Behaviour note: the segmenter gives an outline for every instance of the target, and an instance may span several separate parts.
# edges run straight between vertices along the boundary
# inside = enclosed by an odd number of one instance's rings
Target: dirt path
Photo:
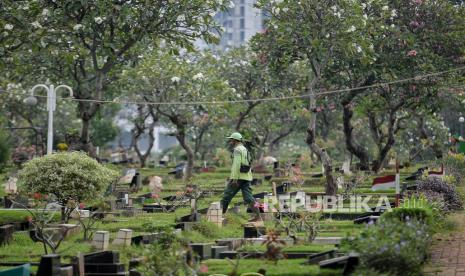
[[[431,251],[431,261],[426,267],[424,271],[426,275],[457,276],[465,276],[465,212],[461,211],[451,216],[451,218],[457,225],[457,230],[453,232],[435,235]]]

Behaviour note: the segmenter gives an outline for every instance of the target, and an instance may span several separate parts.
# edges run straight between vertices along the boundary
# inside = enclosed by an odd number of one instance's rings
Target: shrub
[[[219,148],[217,148],[216,151],[214,158],[214,161],[215,159],[217,165],[221,167],[226,167],[230,165],[232,161],[231,160],[231,154],[228,150]]]
[[[67,221],[72,210],[76,208],[79,203],[85,200],[94,199],[98,196],[100,191],[117,178],[118,173],[102,166],[95,160],[89,157],[85,153],[75,152],[70,153],[59,153],[36,158],[26,163],[23,169],[19,172],[18,179],[20,189],[24,192],[29,193],[38,193],[47,195],[52,194],[62,206],[62,221]]]
[[[417,193],[422,194],[430,201],[443,202],[443,211],[447,211],[458,210],[463,208],[463,203],[461,198],[454,185],[451,185],[438,178],[425,178],[427,179],[420,180],[416,182],[417,186]]]
[[[424,208],[393,208],[390,212],[386,212],[381,216],[381,220],[397,220],[405,222],[411,220],[415,220],[425,224],[429,226],[433,226],[434,222],[434,216],[431,210]]]
[[[416,275],[421,274],[422,265],[425,261],[431,240],[431,235],[429,231],[429,227],[425,224],[416,220],[408,219],[403,222],[396,218],[382,219],[375,225],[369,226],[356,238],[347,242],[350,247],[360,254],[360,269],[380,272],[390,275]]]
[[[456,184],[462,184],[465,178],[465,155],[461,154],[450,154],[443,158],[444,166],[446,170],[447,174],[454,176],[455,180],[456,180]]]

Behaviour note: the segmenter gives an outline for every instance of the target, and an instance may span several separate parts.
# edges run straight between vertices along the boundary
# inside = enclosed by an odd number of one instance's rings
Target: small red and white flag
[[[394,188],[396,189],[396,193],[398,193],[400,177],[398,173],[394,175],[389,175],[375,178],[373,181],[372,188],[373,191],[390,189]]]
[[[441,171],[428,171],[428,178],[438,178],[442,179],[445,175],[444,165],[442,163],[441,167]]]

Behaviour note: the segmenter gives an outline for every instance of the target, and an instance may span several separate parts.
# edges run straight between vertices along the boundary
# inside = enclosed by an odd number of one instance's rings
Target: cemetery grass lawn
[[[39,242],[35,243],[31,240],[27,231],[22,231],[18,232],[15,232],[13,236],[13,241],[8,245],[0,247],[0,260],[3,262],[39,262],[41,257],[44,253],[43,245]],[[69,262],[69,257],[73,256],[77,256],[78,252],[86,253],[87,252],[91,252],[91,247],[90,243],[85,243],[78,241],[83,237],[79,233],[71,236],[64,241],[62,243],[58,249],[57,253],[61,255],[63,263]],[[51,253],[49,249],[49,254]]]
[[[342,275],[342,270],[334,270],[320,269],[318,265],[305,265],[306,259],[300,259],[280,260],[276,265],[272,262],[266,260],[254,259],[243,259],[239,261],[238,271],[237,275],[248,272],[256,272],[260,269],[266,269],[266,275],[295,275],[293,276],[302,275]],[[236,260],[212,260],[214,259],[202,262],[208,266],[208,273],[200,274],[205,276],[217,273],[218,274],[224,274],[228,275],[233,269]]]

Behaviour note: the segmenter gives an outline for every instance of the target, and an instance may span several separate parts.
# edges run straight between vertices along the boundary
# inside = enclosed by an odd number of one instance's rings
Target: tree
[[[137,117],[133,121],[134,126],[131,131],[132,135],[132,146],[135,150],[139,158],[141,164],[141,168],[145,168],[147,158],[149,157],[155,141],[154,131],[155,127],[159,120],[159,116],[157,112],[155,106],[150,105],[137,104]],[[143,136],[148,137],[148,146],[145,152],[146,153],[142,153],[138,143]]]
[[[363,17],[367,18],[365,28],[355,28],[356,32],[370,33],[369,44],[360,44],[355,46],[353,53],[345,51],[337,52],[335,61],[325,74],[326,78],[337,88],[357,88],[340,96],[340,103],[343,109],[343,125],[347,149],[360,159],[362,169],[370,169],[369,159],[373,160],[371,169],[377,172],[381,169],[388,153],[395,143],[395,137],[401,128],[402,121],[407,119],[408,111],[420,108],[432,113],[440,106],[430,100],[439,96],[438,84],[450,76],[435,76],[427,78],[414,78],[417,76],[435,71],[448,70],[453,62],[458,63],[463,51],[463,27],[464,8],[454,7],[447,1],[414,1],[407,3],[400,1],[387,1],[383,3],[372,3],[363,7]],[[356,112],[367,118],[370,132],[377,149],[373,155],[367,150],[366,143],[360,143],[357,139],[358,134],[353,125]],[[359,89],[357,87],[396,81],[403,78],[413,78],[409,82]]]
[[[58,203],[62,206],[61,218],[62,222],[67,222],[72,211],[82,202],[86,200],[93,199],[107,186],[117,179],[118,173],[103,166],[93,159],[81,152],[73,152],[71,153],[58,153],[36,158],[26,163],[18,175],[18,180],[20,188],[23,192],[30,193],[39,193],[45,195],[53,195]]]
[[[6,166],[9,160],[10,156],[10,143],[8,137],[5,132],[1,129],[0,130],[0,171],[1,173]]]
[[[109,1],[102,0],[90,1],[58,0],[20,1],[2,0],[0,22],[24,36],[18,38],[14,32],[8,32],[5,41],[14,41],[14,48],[22,55],[32,48],[31,58],[36,66],[44,67],[52,80],[65,80],[73,85],[75,98],[82,100],[78,104],[78,117],[82,120],[81,139],[83,149],[89,151],[91,147],[90,134],[90,123],[100,108],[99,100],[103,100],[109,84],[116,79],[121,71],[121,67],[137,60],[142,47],[151,49],[162,48],[166,45],[175,45],[182,48],[192,49],[194,40],[202,38],[209,42],[218,41],[214,32],[219,30],[214,16],[217,11],[225,9],[226,1],[182,0],[178,1],[164,0]]]
[[[137,91],[139,99],[155,106],[157,112],[175,128],[174,135],[186,153],[187,159],[187,166],[185,178],[189,180],[192,176],[195,156],[191,141],[193,137],[189,135],[192,131],[198,118],[206,118],[212,109],[216,109],[219,107],[209,102],[222,100],[230,91],[228,84],[217,74],[215,65],[217,61],[214,56],[208,53],[186,53],[180,56],[173,56],[167,51],[158,51],[147,57],[136,67],[127,71],[124,77],[131,80],[129,91]],[[188,102],[198,102],[192,105]]]
[[[335,51],[350,51],[354,44],[364,43],[366,37],[352,31],[353,29],[363,25],[363,19],[360,8],[362,4],[357,1],[318,1],[314,0],[298,1],[283,0],[283,1],[263,0],[257,2],[257,6],[264,9],[270,15],[266,31],[255,38],[255,48],[259,53],[261,60],[280,70],[297,61],[303,62],[307,67],[306,85],[300,89],[310,96],[307,109],[313,113],[308,123],[306,142],[312,152],[319,157],[325,167],[326,185],[326,194],[336,194],[337,188],[332,173],[332,161],[326,150],[316,143],[316,131],[317,103],[316,90],[324,87],[323,71],[333,63]]]

